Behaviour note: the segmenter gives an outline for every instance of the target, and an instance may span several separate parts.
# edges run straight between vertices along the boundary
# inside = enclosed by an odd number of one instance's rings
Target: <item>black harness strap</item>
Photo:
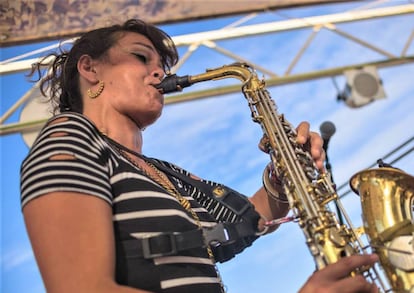
[[[174,255],[181,251],[205,246],[203,235],[203,231],[200,229],[183,232],[162,233],[137,239],[125,240],[121,242],[123,248],[128,258],[142,257],[148,259],[164,256]]]
[[[209,244],[213,251],[216,261],[223,262],[232,258],[246,247],[250,246],[257,237],[257,225],[260,217],[249,200],[244,196],[237,192],[221,185],[216,186],[212,186],[201,181],[169,169],[155,160],[150,162],[162,171],[171,175],[197,188],[206,195],[214,198],[241,218],[241,222],[231,223],[219,223],[211,228],[198,229],[185,232],[181,232],[163,233],[148,237],[137,239],[125,240],[120,243],[127,253],[127,257],[142,257],[148,259],[162,256],[175,255],[180,251],[195,248],[205,247]]]
[[[257,229],[257,222],[260,217],[254,209],[254,207],[250,201],[246,197],[232,189],[229,188],[222,185],[214,186],[205,183],[200,180],[192,178],[178,172],[175,172],[154,160],[152,160],[151,163],[164,172],[178,178],[182,181],[187,183],[197,188],[202,191],[206,195],[214,198],[236,214],[246,220],[251,221],[256,221],[254,229]]]
[[[195,248],[206,247],[206,243],[209,243],[213,251],[216,261],[223,262],[229,260],[246,247],[250,245],[256,237],[255,236],[249,241],[252,236],[251,232],[246,234],[247,230],[242,223],[230,223],[228,224],[220,223],[209,229],[205,228],[182,232],[166,232],[150,236],[137,239],[124,240],[120,242],[124,252],[126,252],[127,258],[142,258],[149,259],[164,256],[176,255],[178,252]]]

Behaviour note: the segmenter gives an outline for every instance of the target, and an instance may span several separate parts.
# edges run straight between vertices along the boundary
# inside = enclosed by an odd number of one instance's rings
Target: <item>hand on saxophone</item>
[[[351,273],[358,269],[362,270],[368,266],[371,266],[378,261],[378,256],[374,254],[368,255],[354,255],[340,259],[338,262],[331,264],[322,269],[317,271],[311,276],[300,290],[299,293],[346,293],[378,293],[379,291],[376,285],[368,282],[362,275],[351,276]]]
[[[325,152],[323,148],[323,140],[319,133],[310,130],[310,124],[307,122],[302,122],[296,127],[297,135],[297,142],[300,144],[305,145],[315,162],[316,167],[321,171],[324,171]]]
[[[296,127],[297,135],[297,142],[302,145],[303,145],[307,148],[315,162],[316,166],[321,172],[325,172],[324,166],[325,156],[325,152],[323,148],[323,140],[321,136],[316,132],[310,131],[310,124],[307,122],[302,122]],[[269,141],[267,137],[263,136],[259,143],[259,148],[263,151],[267,153],[267,145]]]

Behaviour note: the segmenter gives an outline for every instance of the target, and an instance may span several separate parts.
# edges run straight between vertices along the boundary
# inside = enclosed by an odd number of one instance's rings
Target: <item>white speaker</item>
[[[36,125],[45,121],[52,116],[52,111],[50,103],[46,102],[44,98],[40,92],[39,88],[35,84],[25,95],[28,100],[22,109],[20,116],[19,122],[26,124],[25,129],[21,131],[22,138],[28,147],[31,147],[34,141],[37,137],[43,125],[39,126],[29,126],[32,125]]]
[[[338,98],[345,101],[346,104],[350,107],[355,108],[363,106],[376,100],[385,98],[386,96],[382,83],[375,66],[367,66],[360,69],[356,69],[348,70],[343,73],[346,78],[346,85],[344,91],[340,94]]]

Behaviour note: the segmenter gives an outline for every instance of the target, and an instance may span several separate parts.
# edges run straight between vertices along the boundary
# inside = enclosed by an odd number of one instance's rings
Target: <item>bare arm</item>
[[[264,228],[264,219],[268,220],[277,219],[286,216],[289,210],[288,204],[276,200],[268,196],[266,190],[262,187],[251,197],[249,198],[252,203],[255,207],[255,209],[262,217],[259,222],[259,231],[262,231]],[[268,230],[270,232],[276,230],[277,226],[275,226]]]
[[[96,197],[83,194],[64,192],[54,192],[35,199],[28,203],[23,210],[26,226],[47,292],[52,293],[90,293],[97,292],[102,293],[117,292],[121,293],[148,292],[118,285],[115,281],[115,249],[113,232],[112,213],[110,205],[103,200]]]
[[[268,196],[266,190],[262,187],[249,199],[255,207],[256,211],[260,213],[265,220],[277,219],[285,216],[288,212],[289,208],[288,204],[276,200]],[[315,160],[316,167],[323,171],[323,164],[325,159],[325,155],[323,151],[323,140],[316,132],[310,132],[309,123],[305,122],[301,122],[297,128],[297,141],[301,144],[310,143],[310,152],[314,160]],[[267,152],[264,146],[266,138],[263,138],[258,147],[264,151]],[[262,231],[264,222],[262,218],[259,222],[259,229]],[[283,188],[280,186],[275,186],[276,191],[283,192]],[[268,230],[273,232],[277,227]]]

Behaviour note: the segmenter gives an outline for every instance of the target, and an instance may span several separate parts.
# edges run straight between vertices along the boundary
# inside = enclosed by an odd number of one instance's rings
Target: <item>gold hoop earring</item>
[[[104,83],[105,82],[101,81],[99,82],[99,86],[96,92],[93,92],[90,87],[87,91],[87,94],[90,99],[94,99],[96,98],[103,92],[104,88]]]

